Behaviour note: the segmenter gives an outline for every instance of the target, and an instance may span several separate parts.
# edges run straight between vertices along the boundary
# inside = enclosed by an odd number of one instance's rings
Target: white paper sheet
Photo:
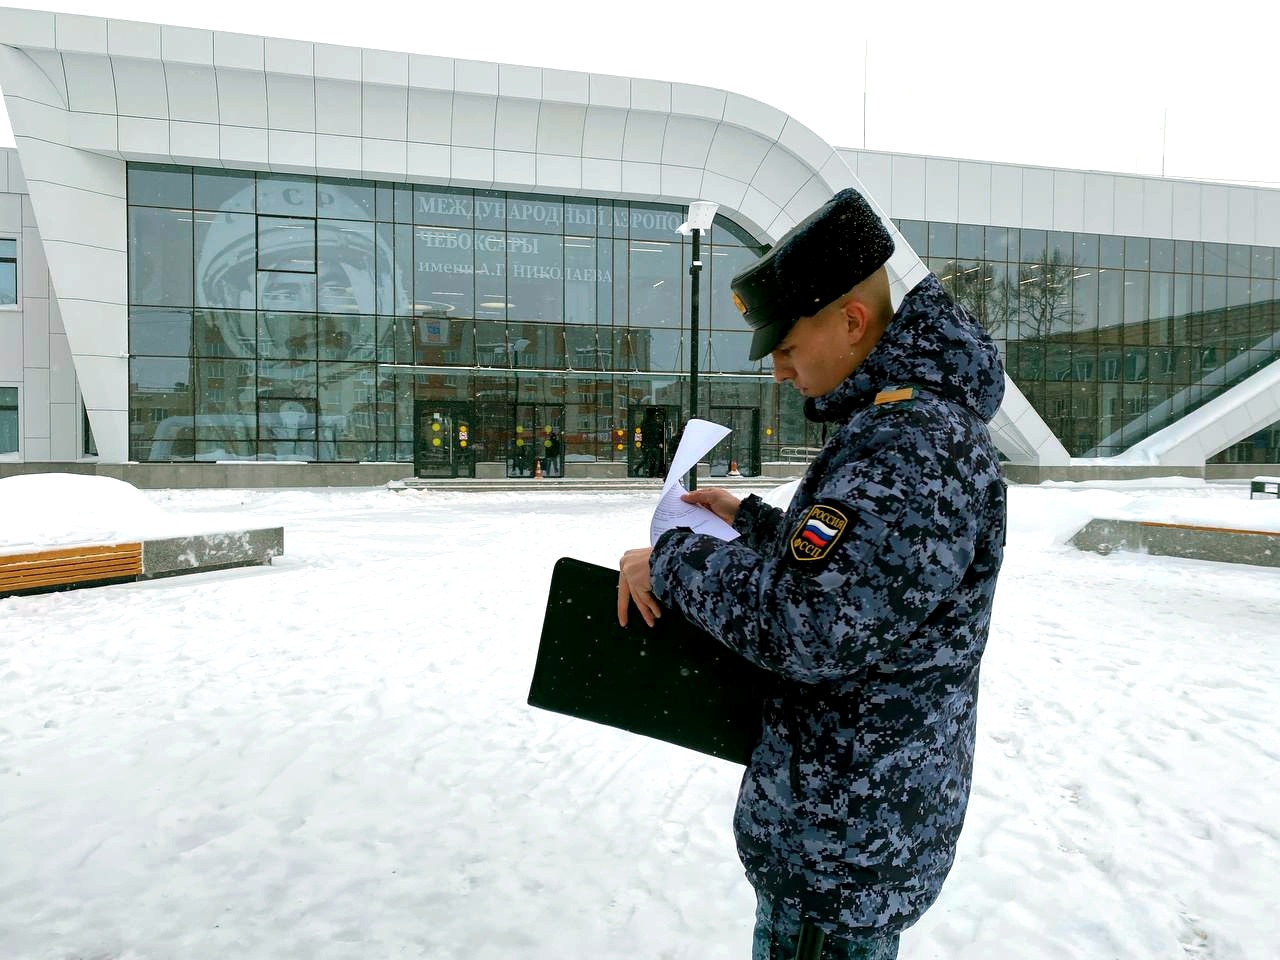
[[[708,421],[694,418],[687,422],[679,445],[673,458],[651,521],[651,545],[655,544],[662,533],[675,527],[688,527],[696,532],[708,534],[727,541],[736,539],[740,534],[704,506],[684,502],[681,498],[687,491],[681,480],[701,459],[708,452],[731,432],[730,428]]]

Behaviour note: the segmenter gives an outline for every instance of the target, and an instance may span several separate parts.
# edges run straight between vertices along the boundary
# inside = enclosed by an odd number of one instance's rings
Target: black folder
[[[570,558],[561,558],[554,566],[537,658],[528,699],[529,705],[630,731],[745,765],[760,738],[763,703],[770,687],[769,675],[669,609],[652,628],[648,627],[633,605],[626,629],[617,624],[616,607],[618,571]]]

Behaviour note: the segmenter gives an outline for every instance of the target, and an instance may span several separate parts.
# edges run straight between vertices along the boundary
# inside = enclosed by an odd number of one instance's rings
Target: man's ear
[[[870,307],[856,298],[852,297],[844,303],[844,313],[847,321],[851,345],[858,343],[866,336],[870,325],[871,315]]]

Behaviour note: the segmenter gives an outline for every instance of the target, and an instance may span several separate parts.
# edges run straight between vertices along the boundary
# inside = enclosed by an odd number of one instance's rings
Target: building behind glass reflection
[[[712,475],[782,473],[770,464],[803,462],[823,440],[791,389],[774,385],[770,363],[748,361],[749,334],[728,293],[729,279],[838,188],[858,185],[882,211],[901,241],[889,268],[896,299],[931,270],[997,339],[1012,383],[993,432],[1009,464],[1046,470],[1090,463],[1230,472],[1280,462],[1279,190],[838,149],[778,111],[732,93],[676,84],[420,56],[28,11],[0,10],[6,42],[23,54],[0,58],[0,72],[18,143],[0,161],[0,462],[383,464],[347,476],[646,476],[663,474],[683,423],[695,413],[734,428],[707,463]],[[692,242],[677,231],[693,199],[717,201],[720,214],[701,240],[698,409],[690,409]]]

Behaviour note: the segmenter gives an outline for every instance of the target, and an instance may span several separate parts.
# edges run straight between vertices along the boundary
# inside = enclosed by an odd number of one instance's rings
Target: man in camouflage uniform
[[[970,790],[980,658],[986,642],[1005,529],[1005,488],[987,425],[1002,400],[1004,379],[996,348],[977,322],[948,296],[932,273],[911,290],[894,313],[884,265],[893,251],[893,239],[860,193],[846,189],[783,237],[768,254],[732,280],[734,298],[754,332],[752,358],[773,353],[775,379],[790,382],[806,396],[805,415],[833,430],[785,511],[714,488],[687,495],[733,524],[742,537],[730,543],[681,529],[666,532],[652,549],[628,551],[620,563],[619,618],[625,621],[632,599],[648,624],[668,606],[777,678],[776,693],[766,702],[762,735],[741,785],[734,823],[739,854],[758,898],[754,960],[792,957],[799,939],[823,941],[823,958],[896,958],[899,935],[935,901],[953,860]]]

